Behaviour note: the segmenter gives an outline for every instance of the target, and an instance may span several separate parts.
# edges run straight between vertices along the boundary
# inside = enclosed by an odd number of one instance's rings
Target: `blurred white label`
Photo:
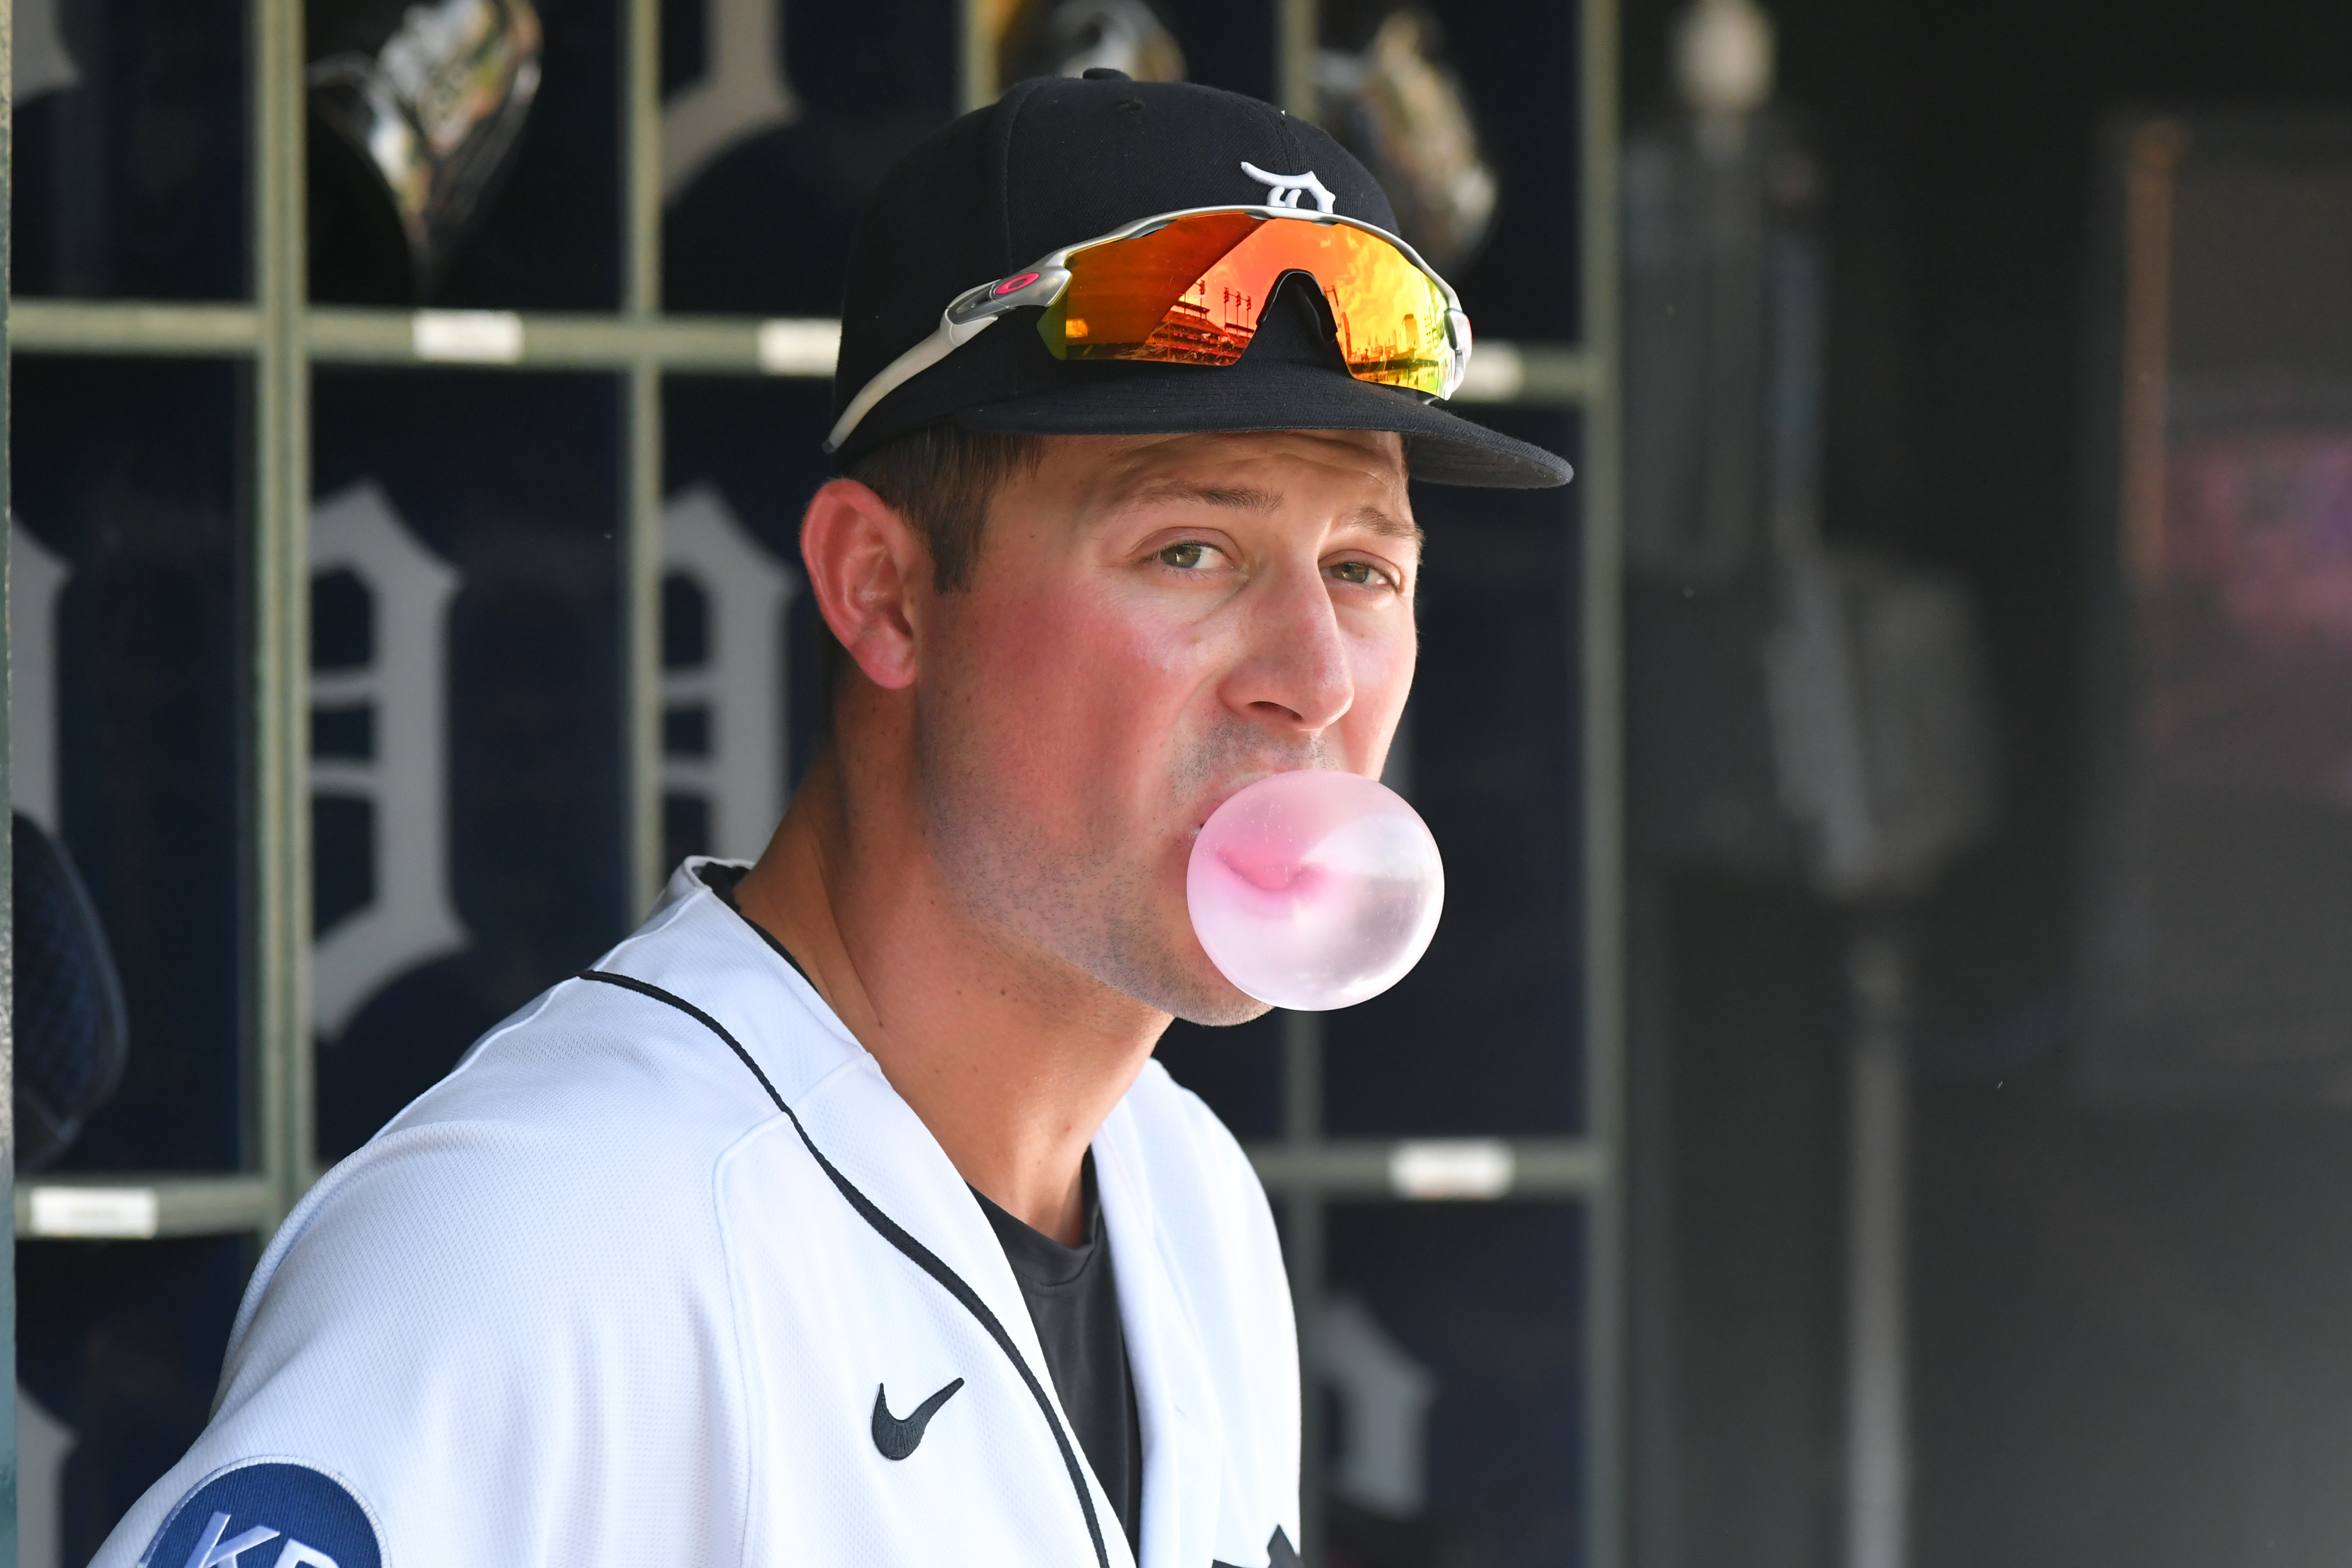
[[[1492,1199],[1507,1194],[1515,1180],[1515,1157],[1509,1146],[1497,1139],[1405,1141],[1395,1145],[1390,1155],[1389,1173],[1391,1188],[1401,1196],[1416,1199]]]
[[[761,322],[758,332],[758,357],[761,369],[766,374],[789,376],[828,377],[834,374],[840,346],[841,328],[835,320],[775,319]]]
[[[511,363],[520,361],[523,346],[523,326],[520,317],[513,312],[463,310],[419,310],[413,317],[413,348],[417,358],[428,361],[470,363]]]
[[[1508,402],[1518,396],[1526,384],[1525,363],[1517,348],[1509,342],[1487,342],[1475,344],[1455,397],[1465,401]]]
[[[31,1230],[35,1236],[152,1239],[158,1232],[159,1208],[157,1194],[152,1188],[103,1188],[68,1186],[36,1186],[30,1192]]]

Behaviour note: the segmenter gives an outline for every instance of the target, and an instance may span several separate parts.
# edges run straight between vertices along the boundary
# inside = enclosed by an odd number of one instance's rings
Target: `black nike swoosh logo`
[[[871,1419],[871,1434],[877,1448],[887,1459],[905,1460],[918,1447],[933,1415],[965,1383],[960,1376],[925,1400],[905,1419],[894,1417],[887,1409],[885,1388],[878,1384]]]

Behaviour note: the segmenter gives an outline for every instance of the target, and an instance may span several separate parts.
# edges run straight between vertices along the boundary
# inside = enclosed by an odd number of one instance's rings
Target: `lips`
[[[1310,893],[1318,873],[1306,859],[1315,836],[1311,831],[1303,838],[1298,829],[1314,826],[1303,819],[1287,823],[1271,832],[1246,835],[1234,839],[1216,850],[1216,858],[1245,886],[1264,894]],[[1237,777],[1221,795],[1210,816],[1246,788],[1283,773],[1315,770],[1310,767],[1260,770]],[[1202,827],[1196,826],[1190,837],[1196,844]]]
[[[1323,768],[1332,772],[1329,761],[1318,762],[1310,756],[1264,763],[1226,776],[1206,797],[1206,804],[1185,831],[1185,842],[1188,847],[1197,840],[1208,819],[1232,797],[1252,785],[1279,773]]]
[[[1188,840],[1196,839],[1210,816],[1235,795],[1253,784],[1277,773],[1296,770],[1290,768],[1275,767],[1256,769],[1232,776],[1215,790],[1187,833]]]
[[[1271,839],[1260,839],[1230,846],[1218,852],[1218,859],[1251,887],[1267,893],[1285,892],[1303,879],[1312,878],[1312,868],[1301,862],[1290,843]]]

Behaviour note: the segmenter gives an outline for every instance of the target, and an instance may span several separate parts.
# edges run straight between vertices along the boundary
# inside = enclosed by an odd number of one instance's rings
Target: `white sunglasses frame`
[[[1114,231],[1056,249],[1030,267],[961,293],[943,310],[937,329],[872,377],[850,401],[822,447],[827,455],[837,451],[870,411],[891,393],[941,360],[1015,308],[1052,306],[1071,280],[1067,262],[1076,252],[1147,234],[1175,220],[1196,216],[1232,213],[1326,226],[1347,226],[1390,242],[1438,288],[1446,302],[1448,362],[1437,398],[1450,399],[1464,380],[1472,348],[1470,323],[1453,288],[1402,238],[1376,226],[1338,214],[1307,214],[1286,206],[1235,205],[1177,210],[1143,218]]]

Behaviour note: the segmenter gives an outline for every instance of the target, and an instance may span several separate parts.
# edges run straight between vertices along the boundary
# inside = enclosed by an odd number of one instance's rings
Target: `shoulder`
[[[615,1562],[660,1548],[627,1521],[666,1515],[698,1541],[688,1560],[725,1562],[729,1518],[739,1518],[745,1472],[741,1384],[724,1239],[709,1185],[715,1154],[655,1117],[634,1145],[624,1118],[601,1106],[554,1119],[431,1114],[390,1130],[327,1175],[280,1229],[257,1270],[231,1339],[214,1417],[193,1448],[124,1522],[127,1551],[168,1549],[160,1568],[190,1560],[175,1531],[226,1511],[234,1523],[296,1532],[274,1514],[247,1521],[242,1508],[368,1516],[384,1559]],[[601,1543],[579,1533],[608,1508],[623,1528]],[[305,1535],[343,1568],[355,1561]],[[101,1553],[102,1568],[136,1560]]]
[[[163,1545],[188,1558],[176,1535],[192,1511],[231,1513],[284,1493],[380,1521],[383,1556],[406,1560],[732,1561],[749,1468],[722,1177],[735,1152],[767,1139],[784,1120],[759,1079],[792,1084],[835,1069],[855,1048],[789,988],[798,982],[707,894],[701,910],[677,899],[596,967],[692,994],[720,1028],[647,994],[582,978],[557,984],[477,1043],[457,1069],[316,1184],[269,1244],[234,1328],[214,1419],[191,1452],[131,1513],[99,1563],[125,1568]],[[762,1223],[791,1227],[792,1214],[770,1212]]]
[[[554,1022],[475,1062],[463,1089],[428,1098],[320,1182],[286,1223],[262,1259],[233,1333],[214,1419],[173,1479],[282,1457],[331,1476],[383,1519],[385,1554],[415,1561],[467,1555],[557,1557],[566,1520],[511,1505],[518,1496],[553,1500],[560,1513],[597,1495],[626,1512],[686,1495],[723,1496],[740,1480],[740,1383],[726,1240],[713,1180],[728,1149],[774,1116],[663,1061],[665,1041],[576,1038],[553,1050]],[[729,1510],[680,1509],[698,1530]],[[521,1059],[528,1046],[572,1070]]]
[[[395,1189],[421,1203],[445,1173],[476,1194],[548,1190],[588,1195],[636,1194],[667,1204],[706,1182],[713,1162],[744,1135],[780,1115],[775,1093],[789,1100],[865,1054],[800,976],[697,880],[681,871],[665,902],[641,929],[577,975],[551,987],[474,1044],[454,1072],[406,1108],[323,1185]]]
[[[663,1105],[676,1115],[730,1118],[738,1107],[753,1114],[774,1110],[770,1086],[788,1100],[865,1053],[803,976],[694,876],[691,864],[674,878],[664,902],[640,929],[575,976],[552,987],[476,1043],[455,1071],[392,1124],[491,1107],[505,1114],[520,1090],[524,1113],[539,1119],[603,1102],[644,1107],[646,1090],[661,1089]]]
[[[783,966],[746,937],[739,920],[705,892],[698,902],[675,898],[641,931],[580,976],[558,984],[478,1041],[455,1070],[322,1179],[283,1226],[264,1258],[232,1341],[232,1368],[267,1306],[293,1316],[315,1294],[319,1313],[363,1320],[391,1310],[429,1316],[463,1310],[476,1345],[645,1309],[626,1281],[653,1276],[680,1281],[725,1265],[714,1184],[731,1150],[782,1119],[765,1084],[818,1080],[859,1053],[790,991]]]

